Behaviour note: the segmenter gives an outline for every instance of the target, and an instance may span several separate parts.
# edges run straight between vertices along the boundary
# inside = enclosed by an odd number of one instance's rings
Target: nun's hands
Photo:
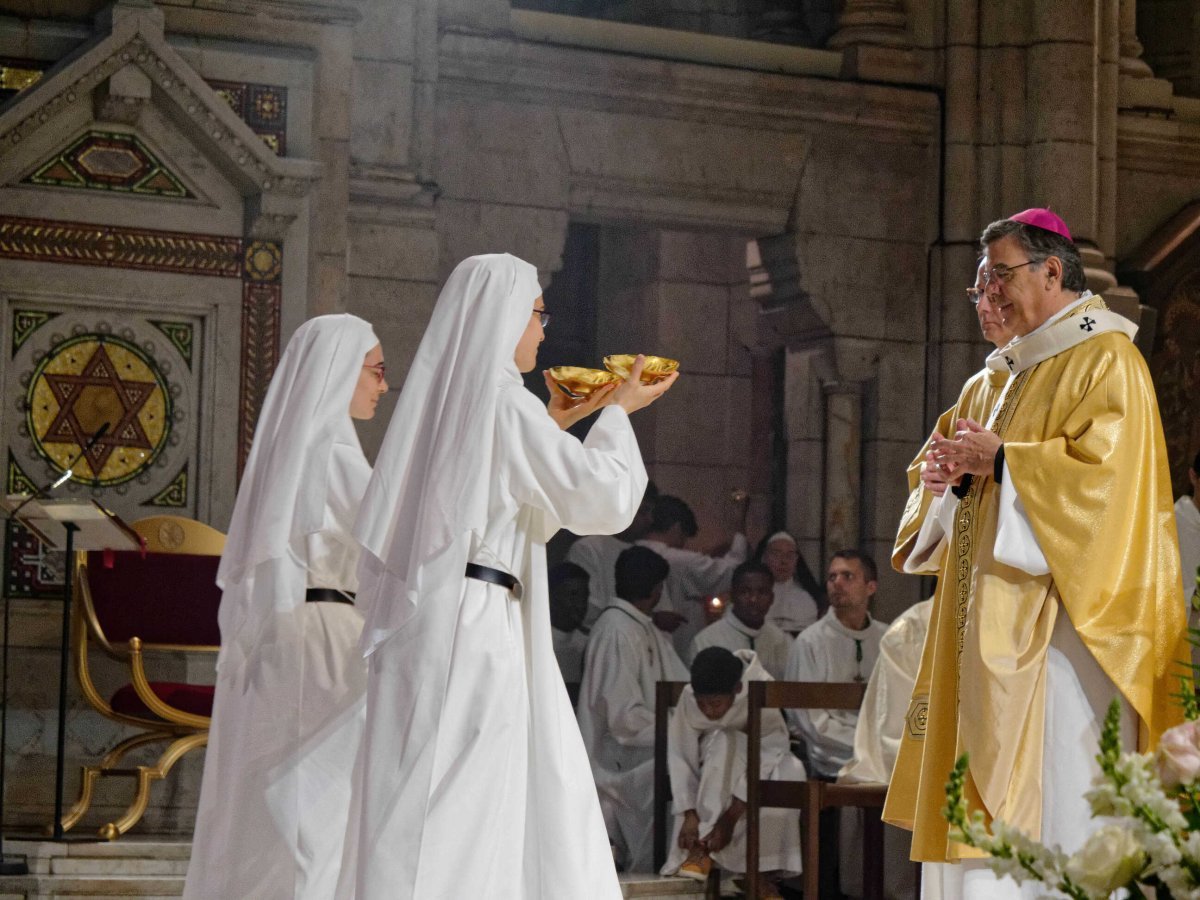
[[[543,374],[549,393],[550,399],[546,409],[561,429],[565,430],[602,407],[611,404],[613,395],[617,386],[613,384],[607,385],[595,391],[589,396],[579,399],[573,399],[567,396],[550,376],[547,370]]]
[[[651,404],[666,392],[677,380],[679,373],[675,372],[652,384],[643,384],[640,379],[645,363],[644,355],[638,354],[629,376],[613,393],[611,402],[622,407],[626,412],[630,414]]]

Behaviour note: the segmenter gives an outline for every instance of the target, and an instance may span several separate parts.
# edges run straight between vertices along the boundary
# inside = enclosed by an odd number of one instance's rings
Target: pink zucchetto
[[[1031,208],[1010,216],[1010,220],[1056,233],[1070,241],[1074,241],[1064,220],[1047,208]]]

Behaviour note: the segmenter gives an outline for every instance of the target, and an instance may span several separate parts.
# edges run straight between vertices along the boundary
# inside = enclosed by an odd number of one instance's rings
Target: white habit
[[[774,599],[766,618],[788,634],[795,635],[816,622],[819,617],[819,611],[816,602],[809,592],[793,579],[791,578],[773,584]]]
[[[578,711],[579,727],[587,748],[611,839],[625,856],[628,870],[646,872],[652,869],[653,799],[653,761],[656,684],[661,681],[687,681],[689,674],[667,636],[648,617],[630,603],[616,597],[598,618],[590,634]]]
[[[615,571],[616,561],[621,552],[632,545],[611,535],[591,535],[581,537],[570,546],[566,555],[566,560],[580,566],[589,574],[589,606],[584,623],[589,629],[600,613],[616,595],[615,584]]]
[[[352,770],[362,735],[366,668],[357,647],[363,619],[352,604],[304,601],[308,586],[354,592],[358,547],[351,534],[354,516],[370,475],[348,409],[365,355],[378,343],[368,323],[347,314],[312,319],[295,332],[271,383],[241,485],[218,579],[224,589],[220,612],[222,639],[212,723],[184,897],[193,900],[242,898],[323,900],[333,895],[339,870],[351,792]]]
[[[456,267],[441,294],[401,394],[355,529],[364,548],[359,596],[366,618],[362,643],[369,656],[366,729],[338,897],[362,900],[439,900],[463,897],[617,900],[621,894],[588,761],[553,651],[544,544],[561,526],[585,533],[617,532],[629,526],[648,483],[629,418],[618,406],[601,411],[584,442],[559,429],[539,400],[524,388],[512,356],[541,292],[534,267],[507,254],[471,257]],[[521,598],[501,586],[465,576],[467,562],[509,572],[520,580]]]
[[[700,822],[699,835],[707,834],[734,798],[746,800],[746,734],[748,707],[747,681],[773,681],[751,650],[739,650],[734,653],[745,663],[741,687],[730,709],[719,720],[711,720],[700,711],[691,685],[685,687],[670,723],[668,747],[668,764],[671,783],[674,820],[667,861],[661,873],[675,874],[688,855],[677,845],[685,811],[696,810]],[[802,868],[799,822],[800,810],[767,808],[760,811],[759,871],[798,874]],[[805,781],[805,766],[791,753],[789,733],[780,710],[763,710],[760,777],[780,781]],[[722,870],[738,874],[746,871],[745,817],[736,824],[730,844],[711,856]]]
[[[766,621],[761,629],[752,629],[738,618],[731,606],[723,617],[698,633],[692,642],[688,658],[690,663],[702,649],[713,646],[719,646],[734,652],[746,650],[754,651],[763,668],[776,680],[784,678],[790,648],[793,639],[770,621]]]
[[[664,585],[660,608],[675,611],[687,619],[672,634],[673,643],[680,656],[686,655],[693,639],[706,625],[703,600],[729,590],[733,570],[748,558],[749,547],[745,536],[739,533],[734,538],[729,550],[724,556],[715,557],[688,549],[670,547],[660,541],[642,540],[637,542],[662,556],[670,565],[670,573]]]
[[[864,630],[855,631],[843,626],[831,608],[820,620],[800,634],[793,643],[786,669],[787,681],[836,682],[865,681],[869,678],[879,652],[879,644],[887,626],[870,618]],[[817,775],[834,778],[852,755],[858,712],[843,710],[787,710],[787,717],[795,734],[803,739],[807,747],[810,769]]]

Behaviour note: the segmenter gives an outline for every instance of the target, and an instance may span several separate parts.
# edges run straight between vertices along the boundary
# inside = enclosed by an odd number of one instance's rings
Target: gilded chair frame
[[[96,783],[103,777],[122,777],[135,779],[134,798],[122,815],[98,829],[99,837],[113,841],[138,823],[148,807],[152,783],[165,778],[180,759],[193,750],[206,745],[211,718],[169,706],[154,692],[146,672],[145,652],[217,653],[219,646],[148,643],[135,636],[122,646],[108,641],[97,615],[87,575],[87,553],[79,552],[75,560],[76,569],[72,645],[76,676],[82,695],[92,708],[112,721],[141,731],[121,741],[96,764],[82,766],[79,797],[61,821],[64,832],[76,826],[91,806]],[[220,556],[226,539],[221,532],[195,520],[172,516],[151,516],[131,525],[142,539],[147,552]],[[93,645],[112,659],[127,667],[131,686],[142,703],[158,718],[152,719],[116,711],[94,683],[89,651]],[[136,749],[165,741],[169,743],[153,765],[122,766],[127,755]]]

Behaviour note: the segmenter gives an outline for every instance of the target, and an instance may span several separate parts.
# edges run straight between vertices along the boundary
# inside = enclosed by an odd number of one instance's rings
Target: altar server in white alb
[[[350,529],[371,473],[351,420],[372,418],[380,396],[387,390],[381,347],[368,323],[352,315],[327,315],[305,322],[292,336],[268,390],[238,494],[217,581],[224,591],[220,608],[221,645],[214,708],[191,859],[183,895],[190,900],[329,898],[336,887],[351,794],[351,770],[362,736],[367,671],[358,648],[363,619],[354,605],[358,548]]]
[[[534,267],[508,254],[471,257],[457,266],[444,286],[404,385],[355,529],[363,548],[359,597],[366,615],[362,644],[369,658],[366,732],[338,896],[375,900],[439,900],[446,897],[619,899],[620,891],[586,755],[552,648],[544,544],[562,526],[580,533],[617,532],[630,525],[648,481],[628,415],[664,394],[675,379],[641,385],[639,358],[629,380],[573,407],[556,391],[548,408],[524,388],[520,372],[533,370],[548,317]],[[583,443],[562,429],[601,406],[605,406]]]
[[[724,871],[739,874],[746,871],[745,807],[747,774],[747,721],[749,705],[746,682],[773,680],[753,651],[708,647],[693,660],[689,684],[682,693],[669,727],[668,762],[675,816],[671,849],[662,872],[705,881],[714,862]],[[775,885],[783,877],[799,874],[802,867],[799,828],[800,811],[792,809],[761,809],[759,868],[766,875],[757,900],[781,897]],[[803,764],[791,752],[789,734],[781,711],[772,709],[762,712],[760,777],[772,780],[803,781],[807,777]]]
[[[739,564],[731,577],[730,604],[723,616],[697,634],[692,643],[689,658],[693,660],[706,647],[719,646],[731,651],[746,649],[754,651],[763,667],[777,680],[784,677],[792,639],[768,619],[775,597],[773,590],[774,584],[771,570],[762,563],[752,560]]]

